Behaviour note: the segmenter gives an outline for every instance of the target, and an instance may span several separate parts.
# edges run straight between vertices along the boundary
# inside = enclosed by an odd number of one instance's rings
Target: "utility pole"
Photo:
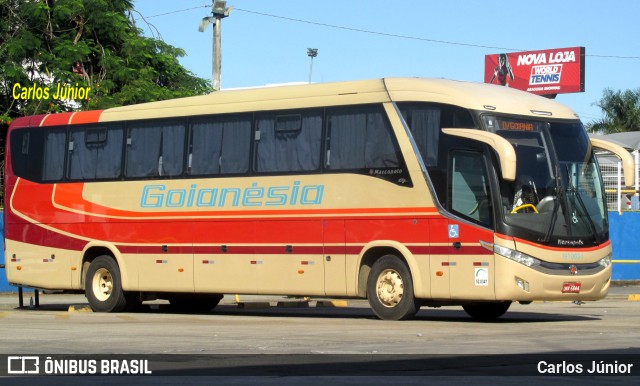
[[[229,16],[233,7],[226,7],[226,1],[218,0],[213,0],[212,11],[213,16],[203,18],[200,23],[199,28],[199,32],[204,32],[209,24],[213,24],[213,34],[212,57],[212,86],[215,92],[216,91],[220,90],[221,78],[221,20],[224,18]]]
[[[310,58],[311,60],[310,64],[309,79],[309,83],[311,83],[312,79],[312,74],[313,58],[317,57],[318,53],[318,49],[316,48],[308,48],[307,50],[307,54]]]

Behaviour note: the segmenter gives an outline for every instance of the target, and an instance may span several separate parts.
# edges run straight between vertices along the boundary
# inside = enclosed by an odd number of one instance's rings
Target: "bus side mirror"
[[[514,149],[510,142],[494,133],[489,132],[476,129],[452,128],[443,128],[442,132],[449,135],[461,137],[485,143],[492,147],[496,152],[498,156],[502,173],[502,179],[510,181],[515,181],[516,173],[516,154]]]
[[[591,145],[594,147],[606,150],[614,154],[621,159],[622,163],[623,170],[625,183],[626,186],[634,186],[635,182],[635,164],[634,160],[629,151],[618,145],[609,141],[603,139],[597,138],[590,138]]]

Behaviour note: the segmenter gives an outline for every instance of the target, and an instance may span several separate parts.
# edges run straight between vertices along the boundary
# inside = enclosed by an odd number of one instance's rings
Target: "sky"
[[[313,60],[312,81],[316,83],[389,77],[427,77],[484,82],[484,55],[506,52],[538,50],[585,46],[585,92],[558,95],[556,100],[575,110],[585,123],[602,119],[602,110],[594,104],[601,98],[605,88],[616,90],[636,89],[640,87],[640,28],[638,24],[640,0],[548,0],[526,1],[424,0],[348,0],[333,3],[316,0],[227,0],[227,7],[232,6],[231,15],[222,20],[222,89],[309,81],[310,61],[306,48],[318,48],[318,56]],[[136,24],[148,36],[160,37],[167,43],[185,50],[187,55],[180,59],[181,64],[199,77],[212,79],[212,25],[203,34],[197,30],[201,18],[211,15],[211,0],[134,0]],[[367,33],[354,30],[377,32]]]

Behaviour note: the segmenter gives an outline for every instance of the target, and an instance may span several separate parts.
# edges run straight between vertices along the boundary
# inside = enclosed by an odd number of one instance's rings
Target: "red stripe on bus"
[[[412,254],[421,255],[427,255],[431,253],[431,246],[407,246],[409,250],[410,250]]]
[[[54,185],[38,184],[24,180],[20,180],[13,193],[13,204],[15,209],[33,218],[36,222],[45,223],[57,222],[70,224],[81,222],[102,223],[109,222],[138,221],[143,218],[162,220],[171,220],[172,222],[189,221],[191,217],[197,217],[197,221],[205,219],[226,221],[230,220],[241,221],[270,220],[267,216],[288,215],[324,216],[336,214],[349,215],[369,215],[365,217],[355,217],[354,220],[376,219],[378,215],[396,213],[399,217],[406,213],[406,219],[415,218],[410,215],[416,212],[429,213],[434,212],[436,208],[354,208],[348,209],[334,208],[310,210],[299,209],[295,210],[233,211],[181,212],[133,212],[107,208],[82,199],[83,184],[63,184],[55,185],[55,194],[53,190]],[[35,210],[31,204],[35,198],[40,199],[44,203],[48,203]],[[243,218],[234,219],[216,218],[228,215],[237,215]],[[307,218],[291,217],[295,221],[306,220],[311,221],[316,219]],[[426,228],[426,224],[419,227],[412,227],[417,232]],[[116,218],[102,217],[112,215],[130,218]],[[56,206],[50,201],[53,194]],[[177,215],[184,218],[170,218]],[[282,217],[272,219],[282,220]]]
[[[346,247],[344,246],[324,246],[323,254],[328,255],[333,255],[346,254]]]
[[[493,255],[493,251],[489,251],[484,248],[480,246],[470,246],[466,245],[468,246],[463,246],[459,249],[455,249],[451,246],[433,246],[429,247],[429,252],[425,254],[440,255]]]
[[[47,115],[41,114],[32,116],[16,118],[11,124],[11,130],[19,128],[34,127],[39,127],[42,121]]]
[[[209,238],[215,237],[220,238],[220,243],[227,246],[226,253],[243,255],[256,254],[272,255],[277,254],[312,255],[359,255],[368,241],[377,239],[369,235],[370,239],[353,240],[359,243],[343,246],[323,246],[322,241],[322,232],[307,236],[307,243],[315,239],[316,244],[299,245],[286,243],[291,241],[284,236],[298,238],[305,235],[289,235],[278,230],[260,241],[266,243],[282,242],[280,245],[265,245],[259,244],[231,245],[235,242],[256,241],[249,231],[254,228],[236,228],[222,234],[216,234],[208,231],[207,223],[198,223],[199,232],[194,232],[192,227],[179,225],[174,228],[170,227],[171,223],[137,224],[133,222],[116,224],[107,227],[103,224],[84,223],[72,224],[49,224],[49,227],[58,228],[69,234],[65,235],[43,228],[37,224],[23,223],[13,223],[6,228],[6,239],[40,245],[79,251],[83,250],[88,241],[76,238],[70,235],[76,234],[92,239],[102,240],[107,239],[113,241],[122,253],[133,254],[163,254],[162,245],[170,245],[171,254],[223,254],[220,245],[177,245],[173,243],[192,243],[196,233],[200,233]],[[492,255],[492,252],[478,245],[466,245],[457,250],[448,245],[412,245],[412,240],[395,240],[400,242],[412,253],[416,255]],[[287,228],[295,226],[305,229],[306,223],[313,228],[314,222],[289,223],[285,222]],[[278,228],[278,221],[263,223],[264,228]],[[143,238],[149,243],[154,237],[157,244],[135,244]],[[286,245],[292,245],[292,252],[287,252]],[[224,222],[220,222],[219,226],[228,225]],[[368,222],[362,222],[362,226],[367,226]],[[142,227],[147,231],[138,231]],[[129,243],[123,246],[123,242]]]
[[[73,114],[74,113],[60,113],[58,114],[51,114],[46,116],[40,124],[42,126],[61,126],[68,125]]]
[[[5,223],[5,239],[9,240],[13,240],[39,246],[45,246],[75,251],[82,251],[86,245],[87,241],[65,235],[45,229],[35,224],[25,223],[13,223],[8,226]]]
[[[127,246],[115,245],[121,253],[134,254],[156,254],[167,253],[162,251],[162,245],[141,245],[137,246],[125,245]],[[192,254],[194,249],[190,246],[171,246],[171,254]]]
[[[94,110],[90,111],[84,111],[75,113],[68,124],[82,124],[95,123],[99,122],[99,119],[103,111],[104,110]]]

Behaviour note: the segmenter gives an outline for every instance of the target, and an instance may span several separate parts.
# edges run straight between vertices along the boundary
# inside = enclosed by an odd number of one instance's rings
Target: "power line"
[[[148,19],[161,16],[169,15],[188,11],[203,8],[209,8],[212,6],[209,4],[207,5],[197,6],[185,9],[178,10],[149,16],[145,18]]]
[[[309,24],[326,27],[364,33],[390,37],[430,42],[435,43],[454,45],[465,46],[479,48],[485,48],[508,51],[522,51],[524,50],[513,48],[508,48],[491,46],[474,44],[449,41],[425,38],[406,35],[395,34],[349,27],[311,21],[258,12],[239,8],[234,8],[234,10],[265,16],[292,21]]]
[[[600,58],[604,58],[623,59],[640,59],[640,57],[636,56],[628,56],[608,55],[604,55],[592,54],[588,54],[585,56]]]
[[[375,35],[419,41],[441,44],[453,45],[477,48],[481,48],[505,51],[528,51],[525,49],[501,47],[495,46],[467,43],[427,38],[407,35],[396,34],[350,27],[312,21],[277,15],[238,8],[234,8],[234,10],[258,15],[301,23],[325,27]],[[640,56],[601,55],[599,54],[587,54],[588,57],[614,59],[639,60]],[[146,17],[147,19],[162,16],[208,7],[211,5],[204,5],[158,14]]]
[[[510,48],[484,45],[458,42],[434,39],[405,35],[395,34],[349,27],[323,23],[300,19],[276,15],[260,12],[237,8],[234,8],[235,10],[248,13],[291,21],[325,27],[345,30],[376,35],[413,40],[442,44],[454,45],[478,48],[483,48],[507,51],[528,51],[524,49]],[[588,54],[585,56],[600,58],[625,59],[632,59],[639,60],[640,56],[628,56],[608,55]]]

